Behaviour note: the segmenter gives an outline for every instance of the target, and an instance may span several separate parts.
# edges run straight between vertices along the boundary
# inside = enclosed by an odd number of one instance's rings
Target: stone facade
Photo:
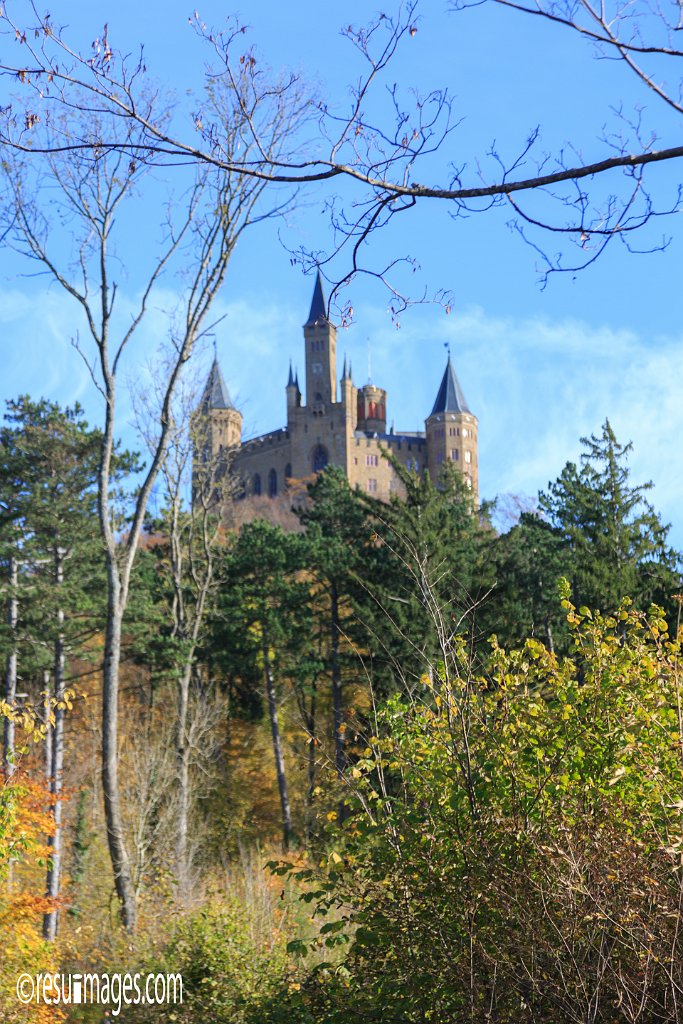
[[[449,355],[437,396],[423,431],[386,431],[387,392],[371,383],[359,388],[353,384],[351,368],[345,360],[338,388],[337,383],[336,350],[336,327],[329,321],[320,275],[317,277],[308,320],[304,326],[305,362],[305,401],[291,367],[286,388],[286,426],[256,438],[241,441],[241,416],[232,404],[216,359],[213,364],[199,409],[209,419],[206,455],[220,456],[221,451],[232,451],[232,468],[242,480],[245,495],[278,496],[288,485],[288,480],[306,478],[330,464],[343,468],[351,485],[385,500],[402,490],[401,482],[385,454],[390,452],[402,466],[420,473],[426,469],[436,481],[446,461],[452,462],[463,472],[478,500],[478,422],[466,402]]]

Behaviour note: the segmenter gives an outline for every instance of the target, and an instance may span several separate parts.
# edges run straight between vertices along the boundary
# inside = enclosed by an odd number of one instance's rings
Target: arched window
[[[320,472],[327,466],[329,459],[327,449],[321,445],[317,445],[313,452],[312,459],[312,466],[313,472]]]
[[[277,494],[278,489],[277,480],[277,474],[274,468],[270,470],[268,477],[268,489],[269,497],[274,498]]]
[[[261,479],[260,474],[256,473],[253,477],[252,488],[253,494],[256,496],[260,496],[262,492],[261,483]]]
[[[285,469],[285,480],[290,479],[292,476],[292,472],[291,463],[287,463]]]

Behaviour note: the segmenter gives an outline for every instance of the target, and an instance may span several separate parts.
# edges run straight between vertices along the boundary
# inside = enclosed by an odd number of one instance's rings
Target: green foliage
[[[96,497],[101,439],[100,432],[89,427],[79,406],[62,409],[55,403],[23,397],[7,403],[6,424],[0,430],[0,560],[6,563],[14,556],[20,565],[18,637],[9,637],[3,623],[0,638],[7,646],[18,644],[23,676],[52,666],[52,645],[59,634],[68,652],[78,651],[80,658],[88,658],[88,641],[103,624],[105,611],[103,599],[104,564],[99,545]],[[124,451],[115,455],[113,479],[115,483],[137,466],[136,456]]]
[[[295,660],[302,669],[306,658],[312,655],[307,639],[310,635],[310,623],[308,619],[308,585],[297,575],[303,568],[301,539],[263,521],[254,521],[243,528],[235,542],[224,550],[224,561],[220,571],[224,581],[212,623],[212,642],[219,665],[236,677],[239,698],[245,706],[260,706],[265,651],[270,655],[277,677],[285,675]]]
[[[237,901],[225,900],[211,903],[179,922],[161,952],[138,969],[145,972],[181,973],[183,980],[183,1004],[155,1007],[154,1019],[162,1024],[206,1024],[285,1024],[287,1018],[278,1014],[274,997],[281,992],[296,992],[293,970],[285,948],[285,934],[276,928],[271,936],[255,937],[244,908]],[[149,1020],[149,1009],[126,1008],[126,1019],[132,1023]]]
[[[298,872],[322,924],[318,941],[322,948],[346,943],[347,986],[321,1021],[519,1021],[614,1020],[617,1006],[641,1006],[640,1021],[677,1021],[675,1003],[683,978],[683,941],[681,937],[683,745],[679,641],[671,638],[659,608],[646,617],[623,606],[614,618],[577,610],[564,598],[575,656],[561,661],[534,639],[512,653],[494,646],[486,675],[474,676],[464,639],[455,640],[435,682],[423,677],[424,694],[411,702],[394,696],[380,715],[378,732],[355,767],[355,813],[342,828],[333,827],[327,873]]]
[[[645,497],[652,483],[636,486],[630,483],[627,461],[633,445],[620,445],[606,420],[601,435],[581,439],[584,446],[580,467],[568,462],[559,478],[539,498],[539,508],[557,534],[563,548],[564,574],[571,580],[574,603],[613,612],[625,596],[631,597],[639,608],[646,609],[651,602],[658,602],[669,614],[673,611],[672,596],[680,587],[680,558],[667,544],[668,530]]]
[[[6,562],[14,556],[20,563],[19,605],[22,672],[31,667],[50,666],[52,655],[50,644],[57,632],[67,632],[67,639],[73,646],[85,638],[93,627],[92,615],[96,608],[98,560],[92,548],[97,529],[93,491],[97,472],[97,434],[89,430],[79,407],[62,411],[57,405],[43,401],[35,403],[24,397],[9,403],[6,418],[12,425],[0,429],[0,556]],[[55,566],[59,560],[68,585],[58,583]],[[64,613],[66,625],[57,622],[58,608]],[[18,639],[7,637],[8,645]]]
[[[374,540],[363,569],[363,584],[366,594],[363,611],[372,661],[372,679],[378,693],[387,694],[399,689],[411,690],[427,664],[433,671],[451,634],[475,629],[475,608],[489,588],[487,566],[489,531],[486,508],[478,510],[461,473],[448,463],[436,485],[426,472],[420,477],[394,464],[406,488],[406,498],[394,496],[388,504],[363,496]]]
[[[328,466],[308,489],[310,504],[298,514],[306,529],[300,543],[302,565],[311,582],[310,604],[313,628],[322,660],[321,666],[330,678],[335,672],[334,656],[340,660],[340,669],[357,677],[359,667],[356,650],[366,648],[367,574],[372,528],[358,494],[351,490],[342,469]],[[337,652],[332,637],[336,633],[339,640]]]
[[[495,584],[478,610],[477,621],[480,634],[487,638],[494,633],[505,646],[517,646],[523,644],[526,638],[539,638],[552,649],[567,650],[568,633],[564,616],[558,604],[558,582],[566,568],[566,557],[561,538],[551,524],[537,514],[523,513],[519,522],[506,533],[490,540],[491,576]]]
[[[157,537],[152,533],[152,540],[142,544],[133,567],[129,601],[124,620],[124,639],[127,657],[148,671],[150,678],[150,687],[153,692],[173,674],[179,653],[172,637],[171,596],[165,561],[168,551],[168,543],[156,543]]]
[[[342,469],[329,467],[308,487],[310,506],[299,516],[306,527],[303,543],[303,556],[312,584],[310,588],[311,620],[319,652],[321,673],[330,685],[334,760],[338,778],[342,779],[348,758],[346,735],[349,702],[346,695],[349,688],[361,686],[361,667],[358,652],[368,648],[366,570],[371,554],[371,528],[358,494],[351,490]],[[314,796],[317,754],[316,750],[318,677],[317,673],[310,675],[307,691],[300,691],[299,705],[309,737],[309,804]]]

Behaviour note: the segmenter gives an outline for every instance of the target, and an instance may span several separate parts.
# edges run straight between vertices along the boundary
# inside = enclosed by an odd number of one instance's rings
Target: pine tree
[[[644,608],[655,602],[672,612],[674,595],[680,587],[680,555],[667,545],[668,529],[645,496],[652,487],[651,482],[635,486],[631,484],[628,460],[633,444],[620,445],[607,419],[600,435],[581,439],[584,449],[579,466],[568,462],[557,481],[549,485],[548,491],[539,495],[539,509],[560,537],[564,553],[565,572],[572,585],[574,604],[613,611],[624,596],[632,597],[637,607]]]
[[[382,693],[398,688],[411,688],[425,671],[432,676],[454,634],[467,631],[475,643],[478,637],[478,608],[490,589],[487,539],[490,534],[487,508],[478,509],[460,471],[448,464],[435,484],[426,472],[420,477],[396,463],[394,467],[404,484],[406,497],[393,496],[388,504],[363,495],[363,501],[371,521],[375,539],[366,571],[367,589],[365,620],[371,629],[370,649],[374,650],[374,676]]]
[[[225,586],[218,601],[213,643],[224,648],[224,660],[232,663],[232,670],[245,681],[251,681],[264,694],[270,722],[273,750],[282,817],[283,849],[288,850],[294,839],[293,817],[287,776],[282,728],[280,718],[280,702],[287,681],[298,672],[310,644],[310,625],[307,620],[309,587],[296,576],[302,568],[301,539],[263,521],[257,520],[243,527],[233,547],[226,553],[227,563],[224,572]]]
[[[486,639],[494,634],[504,647],[515,647],[530,637],[541,639],[551,650],[564,649],[567,635],[566,616],[561,607],[559,597],[559,579],[567,572],[565,552],[559,530],[538,514],[525,512],[520,519],[507,533],[490,537],[491,574],[494,582],[489,595],[479,610],[478,623],[482,637]]]
[[[62,791],[64,768],[64,699],[68,684],[68,660],[76,656],[88,660],[87,643],[103,624],[105,611],[101,595],[105,567],[97,546],[96,491],[101,433],[90,429],[79,406],[62,410],[57,404],[24,396],[8,403],[7,425],[0,430],[0,555],[6,565],[15,566],[17,583],[9,597],[16,601],[16,623],[6,638],[8,668],[14,659],[14,681],[7,672],[7,691],[16,687],[18,656],[22,683],[29,689],[28,698],[39,704],[38,690],[51,690],[56,704],[53,727],[49,729],[46,759],[55,829],[49,840],[50,854],[47,876],[47,896],[56,900],[60,891],[62,832]],[[56,936],[57,912],[51,911],[45,914],[44,933],[49,940]],[[125,454],[116,456],[118,470],[133,464],[134,458]]]
[[[337,776],[342,780],[347,763],[344,689],[347,681],[358,678],[360,666],[357,648],[362,650],[367,638],[363,630],[361,608],[364,596],[361,583],[371,531],[363,508],[356,493],[351,490],[344,472],[339,468],[327,467],[308,488],[309,505],[298,514],[307,529],[303,539],[305,563],[313,579],[312,596],[312,618],[317,625],[324,668],[331,687],[333,722],[334,763]],[[312,768],[315,736],[310,736],[309,776]],[[344,814],[343,801],[339,813]]]

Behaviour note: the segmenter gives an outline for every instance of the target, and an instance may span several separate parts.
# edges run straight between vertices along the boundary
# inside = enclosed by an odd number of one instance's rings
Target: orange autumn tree
[[[44,738],[45,726],[38,721],[38,711],[31,708],[17,708],[0,701],[0,715],[13,722],[23,746],[16,746],[13,761],[7,765],[0,787],[0,946],[3,952],[3,969],[0,975],[0,1019],[6,1024],[28,1021],[39,1024],[64,1020],[66,1015],[60,1008],[41,1004],[22,1005],[16,994],[16,981],[22,973],[34,975],[58,970],[58,952],[53,944],[42,940],[42,916],[54,906],[44,894],[44,866],[48,851],[47,838],[55,829],[49,794],[44,782],[33,780],[21,761],[31,742],[39,742]],[[48,719],[55,714],[51,708]]]

